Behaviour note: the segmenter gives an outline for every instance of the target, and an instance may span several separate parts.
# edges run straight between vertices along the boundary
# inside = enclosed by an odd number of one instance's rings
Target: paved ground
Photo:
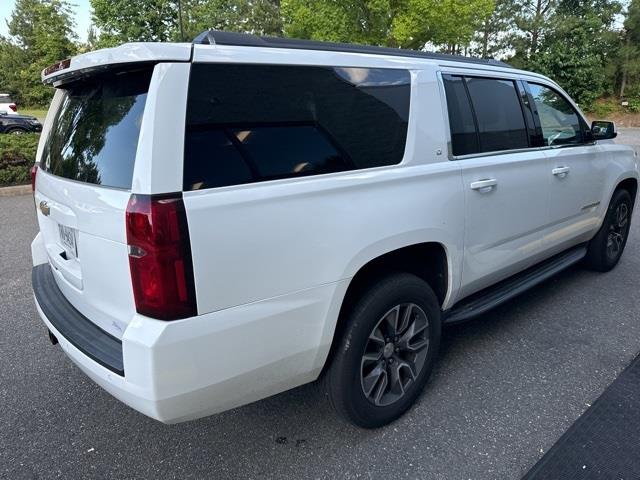
[[[418,405],[394,425],[375,431],[364,431],[344,424],[336,419],[313,384],[218,416],[170,427],[157,423],[122,405],[87,379],[46,337],[46,331],[35,312],[30,291],[30,264],[29,243],[36,231],[31,196],[0,198],[0,329],[0,478],[285,478],[355,478],[516,479],[526,472],[640,351],[640,222],[636,219],[627,250],[618,268],[607,275],[572,269],[509,304],[472,323],[446,330],[439,367]]]

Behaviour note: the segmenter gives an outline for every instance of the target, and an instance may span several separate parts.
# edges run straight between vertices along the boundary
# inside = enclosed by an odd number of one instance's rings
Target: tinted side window
[[[266,180],[374,167],[399,163],[404,155],[409,111],[410,76],[407,70],[292,66],[205,64],[194,64],[191,71],[187,112],[184,169],[184,190],[190,190],[231,185]]]
[[[457,156],[479,152],[478,138],[474,119],[463,76],[443,75],[451,134],[452,146],[452,153]]]
[[[560,94],[549,88],[538,84],[528,83],[529,87],[535,103],[542,128],[544,141],[544,145],[548,146],[559,145],[578,144],[583,143],[583,137],[581,123],[579,116],[571,104],[563,97]]]
[[[513,81],[475,77],[466,77],[468,90],[476,117],[479,132],[480,152],[488,152],[524,148],[529,146],[528,134],[517,90]]]

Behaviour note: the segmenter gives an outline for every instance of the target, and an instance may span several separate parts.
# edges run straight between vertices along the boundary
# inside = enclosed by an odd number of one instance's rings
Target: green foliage
[[[73,55],[76,51],[75,37],[69,3],[65,0],[17,0],[8,23],[10,38],[0,37],[0,84],[4,90],[16,95],[18,101],[32,105],[43,105],[49,102],[53,93],[52,89],[43,85],[40,79],[42,69],[55,62]]]
[[[494,0],[360,0],[353,2],[344,2],[337,0],[283,0],[282,7],[285,35],[293,37],[332,41],[394,46],[421,49],[428,43],[444,47],[450,50],[469,44],[478,25],[492,14],[495,4]]]
[[[444,46],[448,53],[459,53],[462,46],[468,46],[479,26],[491,16],[495,8],[495,0],[408,0],[406,7],[402,9],[394,20],[392,34],[400,46],[407,48],[423,48],[425,44],[430,43],[439,46]]]
[[[594,100],[606,92],[606,80],[605,65],[613,49],[612,44],[615,38],[612,28],[615,13],[619,10],[619,3],[612,0],[568,0],[560,2],[554,14],[548,22],[547,31],[537,47],[537,51],[529,57],[526,66],[530,69],[544,74],[554,79],[584,108],[588,109],[592,107]]]
[[[102,31],[96,44],[100,47],[114,46],[121,43],[135,41],[170,41],[177,24],[177,10],[174,0],[140,0],[136,1],[124,0],[91,0],[94,23]]]
[[[34,164],[37,148],[39,138],[39,134],[9,135],[0,135],[0,186],[6,186],[30,183],[30,168]]]
[[[609,117],[613,113],[615,113],[620,110],[617,99],[613,98],[603,98],[593,103],[588,110],[589,114],[593,117],[599,119],[604,119]]]
[[[179,21],[178,0],[139,0],[135,2],[128,0],[90,0],[95,14],[93,16],[95,25],[101,32],[97,41],[90,39],[98,48],[113,46],[126,42],[145,41],[189,41],[199,33],[210,28],[229,31],[234,31],[270,35],[282,35],[282,20],[280,15],[279,0],[182,0],[182,35]]]
[[[628,102],[627,110],[632,113],[640,113],[640,97],[636,97],[636,98],[629,99]]]
[[[392,21],[401,2],[392,0],[358,0],[354,2],[343,2],[339,0],[283,0],[281,9],[284,21],[284,31],[287,36],[307,39],[380,45],[389,45],[393,43],[390,33]]]
[[[188,0],[183,2],[183,22],[185,26],[185,37],[190,39],[204,30],[211,28],[218,30],[252,33],[262,35],[282,36],[283,26],[280,10],[279,1],[275,0]]]
[[[472,51],[473,54],[481,58],[495,58],[512,48],[511,40],[513,36],[508,33],[512,27],[513,21],[520,7],[512,0],[496,0],[493,13],[482,21],[478,29],[475,34],[474,41],[475,46]]]

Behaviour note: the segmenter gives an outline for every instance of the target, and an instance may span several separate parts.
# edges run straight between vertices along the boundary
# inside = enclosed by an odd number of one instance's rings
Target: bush
[[[628,104],[627,109],[629,112],[636,113],[640,113],[640,98],[633,98],[628,100]]]
[[[603,98],[605,99],[600,99],[593,103],[588,110],[589,115],[597,119],[604,119],[609,117],[613,113],[617,112],[619,109],[618,100],[611,98]]]
[[[13,185],[28,184],[30,180],[30,169],[34,163],[40,134],[10,135],[4,134],[0,136],[0,187]]]

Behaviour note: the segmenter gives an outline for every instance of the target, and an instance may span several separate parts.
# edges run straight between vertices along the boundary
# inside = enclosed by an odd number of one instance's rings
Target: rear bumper
[[[35,298],[39,308],[52,326],[74,347],[99,364],[120,376],[124,376],[122,342],[101,329],[85,317],[69,303],[56,284],[50,264],[42,264],[32,268],[32,285]]]
[[[77,339],[78,335],[61,317],[63,309],[49,309],[41,291],[34,293],[38,312],[69,358],[93,380],[121,401],[148,416],[166,423],[175,423],[209,415],[252,402],[314,380],[321,370],[330,346],[334,325],[331,319],[339,314],[332,307],[334,295],[343,295],[348,282],[340,282],[284,296],[180,321],[164,322],[136,315],[125,330],[121,342],[123,374],[118,374]],[[45,268],[51,268],[46,264],[33,269]],[[34,290],[41,290],[35,281]],[[82,321],[92,323],[82,316]]]

